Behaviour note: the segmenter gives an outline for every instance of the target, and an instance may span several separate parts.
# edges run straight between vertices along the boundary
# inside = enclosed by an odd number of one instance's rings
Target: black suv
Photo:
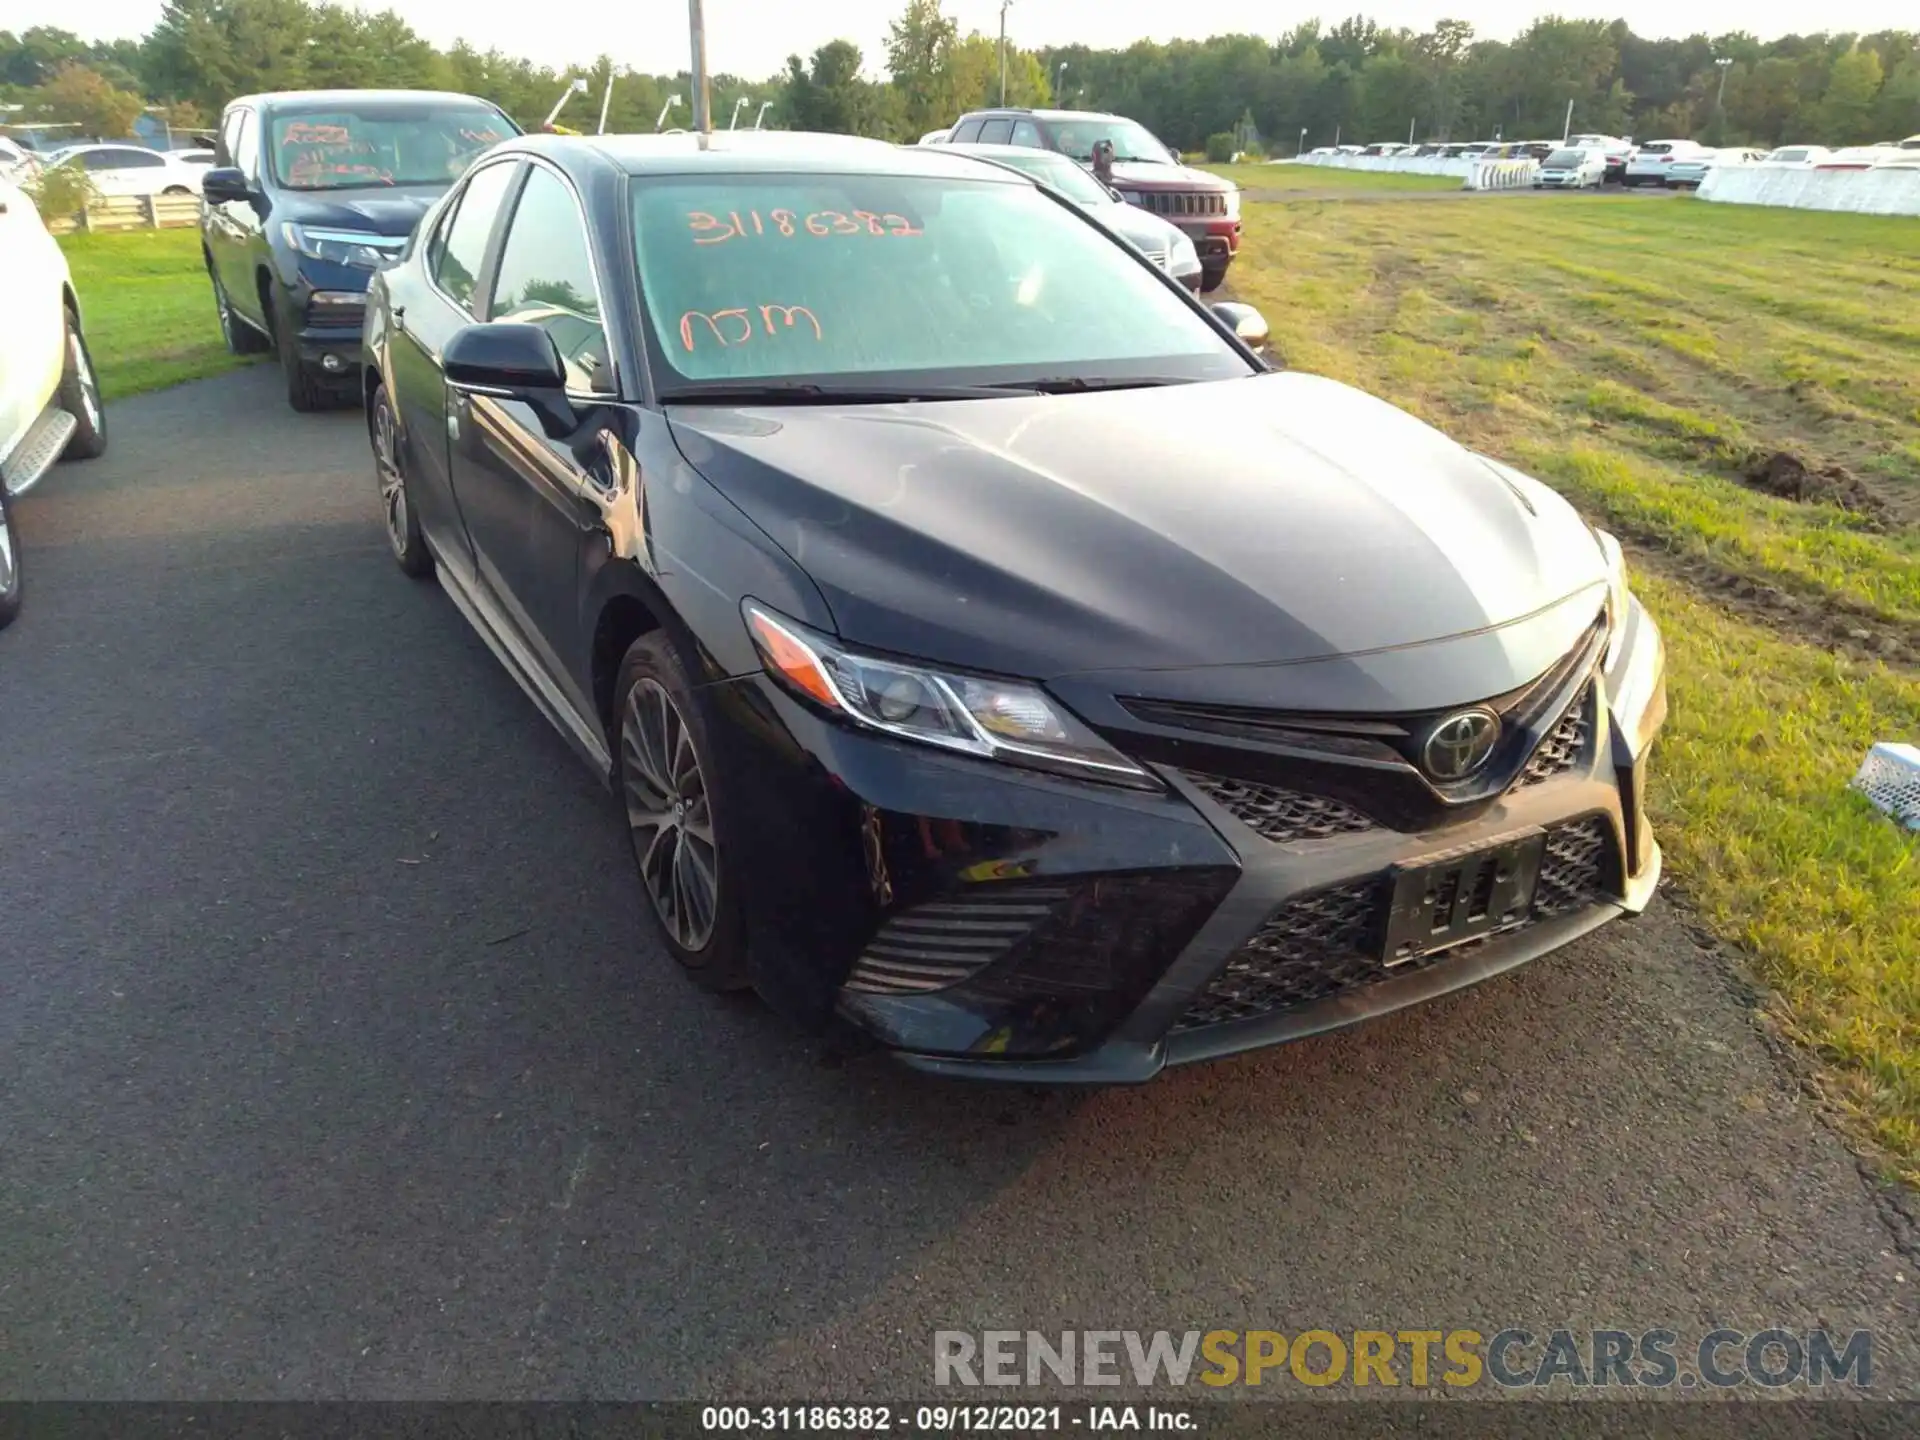
[[[364,296],[373,273],[399,253],[421,214],[492,144],[522,132],[501,110],[482,99],[457,93],[371,90],[287,92],[242,97],[227,105],[218,129],[215,164],[203,178],[202,245],[223,332],[235,354],[277,349],[292,407],[303,412],[358,395]]]
[[[1011,144],[1056,151],[1090,167],[1095,144],[1105,139],[1113,145],[1112,186],[1128,201],[1175,224],[1191,238],[1202,261],[1202,289],[1210,293],[1221,285],[1239,246],[1241,227],[1238,187],[1219,176],[1187,166],[1143,126],[1128,118],[1097,112],[1001,108],[967,113],[951,128],[949,143]]]

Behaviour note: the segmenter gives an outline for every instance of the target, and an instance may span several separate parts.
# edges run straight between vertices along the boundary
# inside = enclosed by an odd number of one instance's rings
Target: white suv
[[[106,447],[106,423],[67,262],[26,193],[9,181],[0,178],[0,275],[7,277],[0,294],[0,418],[0,629],[14,620],[23,598],[19,540],[12,526],[11,503],[38,482],[59,459],[97,457]]]
[[[1638,147],[1637,151],[1627,163],[1621,181],[1627,188],[1648,185],[1659,187],[1666,185],[1670,166],[1677,161],[1712,156],[1709,148],[1686,139],[1666,139],[1646,142]]]

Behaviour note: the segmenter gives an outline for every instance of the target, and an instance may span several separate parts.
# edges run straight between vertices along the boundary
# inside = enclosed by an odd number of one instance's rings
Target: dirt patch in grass
[[[1828,504],[1884,522],[1889,508],[1875,491],[1838,464],[1815,469],[1790,451],[1753,451],[1738,469],[1741,479],[1753,488],[1778,497],[1796,501]]]

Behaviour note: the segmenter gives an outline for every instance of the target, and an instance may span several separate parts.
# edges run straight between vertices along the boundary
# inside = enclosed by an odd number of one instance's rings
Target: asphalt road
[[[1346,1033],[1108,1093],[1042,1096],[932,1082],[870,1057],[838,1064],[752,1003],[717,1001],[684,982],[651,943],[613,806],[435,588],[402,578],[384,550],[359,415],[294,416],[262,368],[115,405],[110,455],[61,470],[18,507],[30,588],[24,617],[0,638],[0,1387],[4,1397],[865,1397],[927,1393],[935,1328],[1476,1328],[1871,1328],[1877,1392],[1916,1391],[1916,1267],[1902,1220],[1817,1116],[1762,1037],[1729,963],[1694,940],[1668,907],[1478,990]]]

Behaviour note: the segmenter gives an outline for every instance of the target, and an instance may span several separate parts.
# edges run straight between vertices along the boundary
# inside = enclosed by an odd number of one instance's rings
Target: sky
[[[1117,49],[1141,38],[1159,41],[1240,32],[1270,37],[1316,14],[1329,25],[1352,13],[1364,13],[1380,24],[1425,30],[1441,17],[1465,19],[1487,38],[1510,39],[1540,14],[1627,20],[1636,33],[1654,38],[1745,29],[1765,37],[1791,30],[1870,31],[1920,26],[1915,0],[1828,0],[1814,9],[1780,6],[1777,21],[1760,22],[1752,0],[1462,0],[1441,6],[1413,0],[1341,0],[1328,9],[1276,0],[1211,0],[1203,6],[1183,6],[1164,0],[1015,0],[1006,14],[1010,40],[1031,48],[1075,44]],[[623,5],[582,4],[577,12],[592,22],[528,25],[528,6],[494,0],[361,0],[360,9],[395,9],[420,33],[441,47],[459,38],[556,66],[589,61],[602,50],[639,72],[671,73],[688,67],[686,8],[677,0],[651,0]],[[850,38],[863,49],[870,71],[881,67],[888,23],[905,7],[899,0],[705,0],[709,68],[753,78],[772,75],[792,52],[806,55],[830,38]],[[143,35],[160,15],[161,0],[6,0],[4,26],[17,32],[44,23],[100,40]],[[946,0],[945,9],[962,28],[997,34],[1000,0]]]

